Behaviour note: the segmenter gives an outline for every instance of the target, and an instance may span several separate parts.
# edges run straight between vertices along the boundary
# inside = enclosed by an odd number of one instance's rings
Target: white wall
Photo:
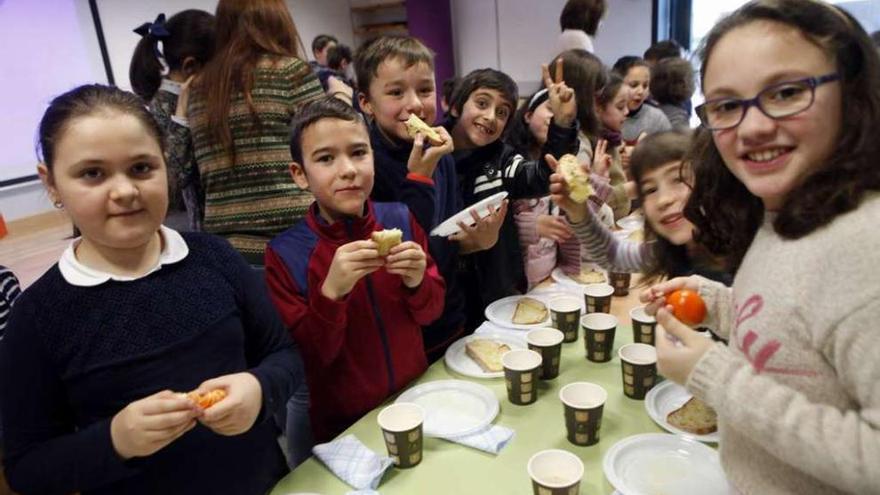
[[[456,59],[456,72],[461,75],[478,68],[489,67],[497,68],[511,75],[524,92],[537,88],[540,76],[540,64],[545,63],[555,54],[556,39],[560,31],[558,19],[566,0],[452,0],[453,31]],[[641,55],[651,42],[652,0],[609,0],[608,10],[594,41],[596,53],[606,64],[611,65],[622,55]]]

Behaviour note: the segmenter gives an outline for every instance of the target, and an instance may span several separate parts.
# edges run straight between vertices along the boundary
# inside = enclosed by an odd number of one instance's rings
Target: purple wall
[[[451,8],[449,0],[407,0],[406,5],[407,22],[410,35],[419,39],[435,52],[435,75],[437,86],[437,99],[438,118],[442,111],[440,107],[441,85],[444,80],[453,77],[455,69],[451,21]]]

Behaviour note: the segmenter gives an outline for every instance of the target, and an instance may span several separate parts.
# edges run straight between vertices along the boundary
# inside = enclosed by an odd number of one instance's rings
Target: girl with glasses
[[[810,0],[754,0],[715,25],[701,52],[703,91],[708,101],[697,110],[704,124],[691,151],[696,179],[685,213],[696,227],[696,240],[729,261],[736,273],[732,289],[693,275],[656,285],[641,295],[665,331],[657,329],[658,370],[718,411],[721,459],[728,478],[740,493],[796,493],[801,494],[880,493],[880,339],[875,325],[880,317],[880,286],[878,279],[880,232],[874,227],[880,215],[880,138],[880,62],[867,34],[850,15],[832,5]],[[727,345],[706,340],[672,317],[663,295],[682,287],[699,291],[710,310],[704,325],[730,340]]]

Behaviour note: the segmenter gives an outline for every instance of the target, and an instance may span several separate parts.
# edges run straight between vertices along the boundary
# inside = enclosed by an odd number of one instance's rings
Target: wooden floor
[[[58,260],[61,254],[68,245],[72,234],[72,225],[64,211],[51,211],[46,213],[20,220],[12,221],[7,224],[9,234],[0,240],[0,265],[4,265],[13,271],[19,279],[23,289],[30,285]]]

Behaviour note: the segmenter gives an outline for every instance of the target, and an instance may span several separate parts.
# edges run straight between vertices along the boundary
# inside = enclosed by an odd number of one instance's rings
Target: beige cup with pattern
[[[558,394],[564,405],[564,415],[568,440],[575,445],[584,446],[594,445],[599,442],[602,416],[604,405],[607,399],[607,391],[599,385],[587,382],[574,382],[563,387]]]
[[[581,302],[577,297],[571,296],[560,296],[550,299],[548,305],[551,314],[552,326],[562,332],[564,336],[564,342],[568,343],[577,341],[578,337],[578,324],[581,314]]]
[[[540,353],[526,349],[519,349],[506,352],[502,357],[502,363],[504,370],[506,386],[510,402],[516,405],[526,405],[534,403],[537,398],[537,383],[541,373],[542,358]]]
[[[632,322],[633,338],[633,343],[642,343],[651,345],[655,345],[655,335],[656,319],[646,313],[645,306],[640,306],[630,310],[629,314]]]
[[[532,481],[533,495],[579,495],[579,486],[584,473],[584,466],[582,461],[576,456],[568,451],[556,449],[551,449],[538,452],[529,459],[527,466],[527,470]]]
[[[621,360],[623,385],[624,392],[627,397],[643,401],[647,392],[656,384],[657,376],[656,364],[657,356],[655,347],[647,344],[636,343],[625,345],[619,349],[618,353]]]
[[[589,284],[585,286],[583,290],[586,307],[586,313],[610,313],[612,296],[615,291],[614,287],[608,284],[601,283],[599,284]]]
[[[422,461],[423,442],[423,434],[422,429],[424,418],[424,411],[418,404],[401,402],[387,406],[379,414],[377,420],[382,432],[389,455],[398,469],[414,467]]]
[[[561,354],[561,345],[564,339],[564,334],[560,331],[554,328],[541,328],[529,331],[526,335],[526,339],[529,349],[540,353],[542,357],[541,374],[541,379],[552,379],[557,377],[559,373]]]
[[[584,331],[584,337],[585,353],[588,360],[595,362],[607,362],[612,360],[614,339],[618,322],[617,318],[611,314],[603,313],[591,313],[581,317],[581,326]]]

